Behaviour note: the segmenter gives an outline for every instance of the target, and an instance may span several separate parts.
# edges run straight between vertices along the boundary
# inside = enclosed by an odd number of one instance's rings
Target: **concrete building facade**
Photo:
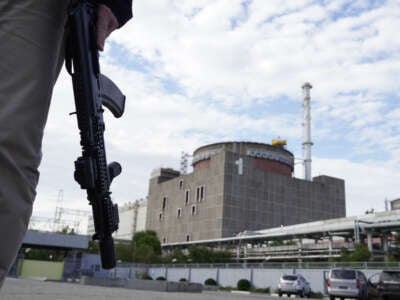
[[[129,202],[118,208],[119,212],[119,228],[113,235],[114,239],[128,240],[132,240],[133,234],[138,231],[142,231],[145,230],[146,222],[147,203],[145,199],[141,199],[133,202]],[[89,235],[93,235],[95,231],[93,218],[90,214],[88,224],[88,229],[87,231]]]
[[[390,202],[390,209],[393,210],[400,210],[400,197],[399,199],[395,199],[391,201]]]
[[[168,243],[220,238],[233,236],[245,230],[256,230],[345,216],[345,189],[343,180],[327,176],[314,177],[312,182],[292,177],[294,162],[293,154],[280,146],[248,142],[228,142],[209,145],[197,149],[193,155],[193,172],[185,175],[171,169],[160,169],[153,173],[149,185],[146,229],[154,229],[163,243]]]
[[[147,205],[146,200],[142,199],[127,203],[119,208],[119,217],[120,221],[119,224],[119,228],[113,235],[115,239],[131,240],[135,232],[145,230],[145,222]]]

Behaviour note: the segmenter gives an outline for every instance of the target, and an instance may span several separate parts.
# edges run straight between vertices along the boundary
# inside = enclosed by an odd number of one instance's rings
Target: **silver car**
[[[282,275],[279,282],[278,287],[278,294],[280,298],[284,293],[285,295],[286,293],[289,298],[292,294],[296,295],[300,295],[298,296],[303,297],[305,296],[310,297],[311,293],[311,288],[309,283],[302,275],[298,274],[293,274],[289,275]]]
[[[366,278],[364,274],[360,271],[352,269],[330,269],[327,280],[327,287],[330,300],[334,300],[335,298],[339,298],[342,300],[346,298],[352,298],[364,300],[368,300],[368,283]]]

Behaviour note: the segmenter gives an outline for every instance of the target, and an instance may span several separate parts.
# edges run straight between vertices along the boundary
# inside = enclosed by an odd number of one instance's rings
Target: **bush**
[[[217,284],[217,283],[213,278],[209,278],[205,280],[204,283],[206,285],[216,286]]]
[[[219,290],[224,291],[230,291],[234,290],[234,288],[229,286],[224,287],[222,286],[221,286],[220,285]]]
[[[265,287],[267,288],[255,288],[251,289],[251,291],[257,293],[261,293],[270,294],[270,287]]]
[[[156,278],[156,280],[160,281],[164,281],[167,279],[165,277],[161,276],[160,276]]]
[[[183,282],[187,282],[187,279],[185,278],[180,278],[180,280],[178,281]]]
[[[312,298],[323,299],[324,297],[324,295],[320,292],[311,292],[310,298]]]
[[[140,276],[139,274],[139,279],[146,280],[153,280],[153,279],[150,275],[146,274],[141,274]]]
[[[237,283],[237,289],[241,291],[249,291],[251,287],[251,284],[249,280],[245,279],[240,279]]]

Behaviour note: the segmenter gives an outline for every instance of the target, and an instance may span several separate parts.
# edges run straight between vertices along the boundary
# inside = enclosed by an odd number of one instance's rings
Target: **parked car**
[[[282,275],[279,282],[278,287],[278,294],[280,298],[284,293],[285,295],[286,293],[289,298],[292,294],[296,294],[303,298],[305,296],[310,297],[311,295],[311,288],[309,283],[302,275],[298,274],[293,274],[289,275]]]
[[[328,293],[330,300],[335,300],[333,299],[339,298],[342,300],[346,298],[353,298],[363,300],[368,300],[368,282],[363,272],[357,270],[351,269],[331,269],[328,274],[327,283],[327,287]]]
[[[385,270],[380,273],[375,274],[368,279],[369,291],[370,295],[377,296],[385,300],[392,298],[393,299],[400,299],[400,271],[396,270]]]

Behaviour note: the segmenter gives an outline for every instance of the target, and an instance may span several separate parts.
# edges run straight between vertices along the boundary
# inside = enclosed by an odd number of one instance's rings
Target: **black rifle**
[[[87,190],[87,197],[92,208],[95,229],[94,240],[99,240],[102,268],[107,269],[115,268],[115,256],[114,241],[111,234],[118,229],[119,218],[117,205],[112,203],[110,195],[110,185],[112,180],[121,173],[121,165],[115,161],[107,166],[104,137],[103,105],[109,109],[115,117],[120,118],[124,112],[125,97],[113,82],[100,73],[99,58],[96,42],[96,5],[86,0],[78,0],[70,7],[67,28],[66,67],[72,78],[78,126],[80,133],[82,152],[82,156],[75,161],[74,179],[80,184],[81,188]]]

